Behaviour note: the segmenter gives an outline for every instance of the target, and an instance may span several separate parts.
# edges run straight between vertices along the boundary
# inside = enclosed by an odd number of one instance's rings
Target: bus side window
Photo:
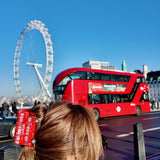
[[[144,101],[149,101],[149,97],[148,92],[144,92],[142,95],[140,102],[141,100],[141,102]]]
[[[100,74],[98,73],[93,73],[92,78],[94,80],[100,80]]]
[[[117,96],[113,95],[112,103],[117,103],[116,97]]]
[[[88,103],[91,104],[99,104],[104,103],[103,100],[103,96],[100,94],[89,94],[88,97]]]
[[[112,94],[109,94],[108,97],[108,103],[113,103],[113,99]]]
[[[72,80],[75,79],[86,79],[86,72],[80,71],[76,72],[74,72],[69,75],[69,76]]]
[[[145,80],[143,77],[138,77],[136,81],[136,83],[140,83],[143,82],[144,84]]]
[[[106,94],[102,95],[102,103],[108,103],[108,95],[104,95]]]
[[[87,72],[87,78],[88,80],[92,80],[92,77],[91,72]]]
[[[88,94],[88,104],[92,104],[92,95],[90,94]]]
[[[111,75],[111,81],[116,81],[116,75]]]
[[[98,104],[100,103],[100,95],[96,94],[94,94],[93,97],[95,103]]]
[[[120,95],[118,93],[116,96],[115,94],[116,103],[120,103],[121,102]]]
[[[106,81],[110,81],[111,79],[111,75],[107,74],[101,74],[101,80]]]
[[[88,97],[88,104],[95,104],[96,103],[95,96],[93,94],[89,94]]]

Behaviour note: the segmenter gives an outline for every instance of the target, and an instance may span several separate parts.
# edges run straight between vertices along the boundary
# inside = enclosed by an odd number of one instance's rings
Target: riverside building
[[[109,62],[104,62],[89,60],[91,61],[86,62],[82,64],[83,68],[100,69],[103,70],[116,70],[116,68],[112,66],[109,65]]]
[[[150,71],[152,72],[148,72],[147,75],[147,79],[149,90],[150,96],[150,100],[151,102],[154,98],[155,100],[159,105],[160,101],[160,71]]]

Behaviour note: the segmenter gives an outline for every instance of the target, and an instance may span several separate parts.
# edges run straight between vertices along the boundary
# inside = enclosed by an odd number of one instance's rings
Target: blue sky
[[[0,10],[0,28],[1,26],[0,35],[0,72],[1,76],[0,81],[1,87],[0,92],[0,96],[16,96],[16,92],[14,87],[13,74],[13,64],[14,54],[18,38],[24,27],[32,20],[39,20],[43,22],[49,30],[47,31],[52,35],[51,39],[53,43],[54,54],[53,79],[60,72],[68,68],[75,67],[81,67],[83,63],[89,60],[108,61],[112,67],[113,66],[120,70],[123,57],[124,57],[127,65],[127,70],[130,72],[136,69],[142,70],[143,64],[148,65],[148,70],[160,70],[160,66],[159,62],[160,56],[160,0],[44,0],[26,0],[7,0],[1,1]],[[20,59],[20,61],[34,58],[37,63],[43,63],[46,57],[45,54],[43,39],[41,35],[35,31],[31,31],[26,37]],[[32,88],[28,81],[28,77],[36,83],[38,83],[36,78],[31,76],[35,74],[32,68],[21,68],[23,73],[20,77],[27,88],[29,93]],[[27,70],[30,70],[31,75],[29,76],[25,77]],[[52,83],[49,88],[52,89]],[[38,90],[36,86],[34,90]]]

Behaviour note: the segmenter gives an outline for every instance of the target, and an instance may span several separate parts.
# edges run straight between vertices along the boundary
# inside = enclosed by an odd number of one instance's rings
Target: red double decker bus
[[[71,102],[73,104],[79,104],[84,106],[90,109],[95,115],[96,119],[104,117],[118,116],[123,115],[135,114],[140,115],[141,113],[150,112],[150,105],[148,93],[149,89],[144,77],[142,74],[130,73],[123,72],[119,71],[101,70],[85,68],[72,68],[64,71],[58,74],[53,83],[53,93],[55,96],[55,100],[62,100]]]

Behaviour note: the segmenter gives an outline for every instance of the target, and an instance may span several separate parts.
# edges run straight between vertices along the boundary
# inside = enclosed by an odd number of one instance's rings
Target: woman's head
[[[101,135],[96,121],[94,117],[91,112],[87,109],[81,106],[77,105],[72,105],[71,103],[61,102],[56,102],[50,106],[47,110],[43,118],[40,123],[40,125],[37,130],[35,137],[36,141],[34,149],[34,154],[36,155],[35,159],[44,160],[62,160],[69,159],[73,158],[73,160],[97,160],[100,155],[102,151],[102,144]],[[40,104],[39,107],[43,107]]]

